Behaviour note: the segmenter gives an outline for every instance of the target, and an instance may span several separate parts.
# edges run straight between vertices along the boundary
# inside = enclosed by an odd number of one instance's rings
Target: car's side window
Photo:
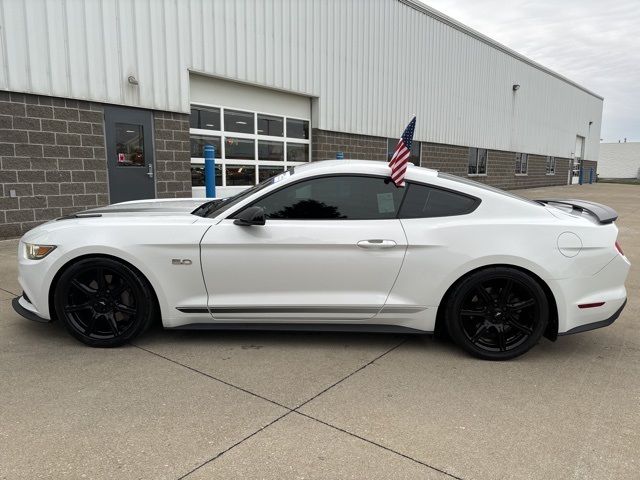
[[[251,205],[263,207],[267,219],[337,219],[352,220],[375,219],[392,219],[396,217],[405,189],[398,188],[387,179],[380,177],[356,176],[345,175],[314,178],[285,187],[260,199]]]
[[[418,184],[410,183],[400,213],[400,218],[423,218],[462,215],[472,212],[476,208],[479,203],[479,199],[462,194],[434,187]]]

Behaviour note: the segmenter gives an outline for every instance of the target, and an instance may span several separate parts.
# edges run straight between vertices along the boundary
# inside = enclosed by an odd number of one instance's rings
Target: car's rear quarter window
[[[424,218],[463,215],[472,212],[479,203],[478,199],[464,194],[425,185],[410,183],[400,211],[400,218]]]

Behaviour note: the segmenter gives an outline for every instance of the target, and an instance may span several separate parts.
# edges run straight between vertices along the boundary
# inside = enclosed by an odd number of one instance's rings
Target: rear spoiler
[[[535,201],[542,204],[557,204],[571,207],[573,211],[577,211],[581,213],[586,211],[596,217],[600,224],[608,224],[613,222],[619,217],[616,211],[608,206],[593,202],[582,200],[572,200],[550,199],[540,199]]]

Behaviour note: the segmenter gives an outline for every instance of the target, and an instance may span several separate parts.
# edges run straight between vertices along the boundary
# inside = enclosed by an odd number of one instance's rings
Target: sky
[[[589,89],[604,98],[601,138],[606,142],[615,142],[619,140],[640,141],[640,0],[511,0],[425,0],[424,3]]]

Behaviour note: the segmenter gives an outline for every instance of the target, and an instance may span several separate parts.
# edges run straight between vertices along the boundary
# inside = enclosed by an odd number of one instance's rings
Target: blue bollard
[[[343,160],[344,158],[344,153],[341,151],[336,153],[336,159],[339,160]]]
[[[205,180],[206,198],[216,198],[215,173],[215,146],[208,144],[204,146],[205,169],[204,170],[205,176]]]
[[[590,168],[589,173],[589,184],[592,184],[593,182],[593,168]]]
[[[583,169],[581,166],[579,169],[579,185],[583,185]]]

